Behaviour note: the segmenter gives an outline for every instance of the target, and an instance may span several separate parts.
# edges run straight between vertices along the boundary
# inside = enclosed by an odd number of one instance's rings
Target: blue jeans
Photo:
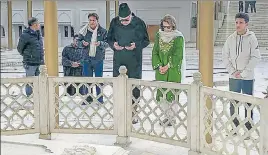
[[[23,65],[23,66],[26,72],[26,77],[37,76],[39,76],[40,72],[39,70],[39,66],[30,66],[26,64]],[[28,84],[27,84],[25,89],[27,97],[31,96],[32,92],[32,87]]]
[[[84,61],[83,66],[83,76],[88,77],[93,77],[93,73],[95,73],[95,77],[102,77],[103,75],[103,67],[104,61],[102,60],[92,60],[88,61]],[[98,97],[100,93],[101,95],[101,90],[97,85],[96,88],[97,95]],[[88,89],[86,88],[84,88],[84,90],[82,94],[83,95],[88,94]],[[102,103],[103,103],[103,96],[100,96],[98,99],[99,102]],[[90,86],[91,84],[89,83],[88,85]],[[103,85],[101,82],[100,85]],[[89,99],[87,100],[91,100],[93,99]],[[92,89],[91,92],[92,94]]]
[[[241,90],[243,94],[252,95],[253,95],[254,80],[248,80],[234,79],[230,78],[229,81],[229,90],[234,92],[241,93]],[[234,115],[235,111],[235,108],[233,104],[230,104],[230,112],[231,116]],[[249,121],[245,125],[249,131],[252,127],[252,126]],[[234,118],[233,122],[237,127],[239,124],[239,120],[238,122],[237,118]],[[253,121],[253,110],[251,110],[251,117]],[[245,108],[245,117],[247,117],[247,111]],[[250,108],[251,104],[249,103],[247,103]],[[238,102],[237,100],[236,102]]]

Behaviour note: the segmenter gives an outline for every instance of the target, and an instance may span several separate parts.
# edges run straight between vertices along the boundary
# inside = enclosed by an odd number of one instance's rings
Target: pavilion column
[[[58,28],[57,9],[57,2],[55,1],[44,1],[44,26],[45,24],[44,33],[44,38],[45,38],[44,42],[45,46],[45,63],[47,67],[48,75],[49,76],[58,76]]]
[[[110,0],[106,0],[106,28],[108,31],[110,24]]]
[[[199,8],[198,12],[199,20],[199,29],[200,31],[198,32],[200,36],[198,37],[199,41],[199,70],[202,75],[202,81],[203,85],[210,87],[213,87],[213,63],[214,43],[214,2],[213,0],[201,1],[201,0],[198,2]],[[212,139],[210,134],[205,134],[207,143],[211,143],[212,141],[211,142]],[[208,109],[212,109],[212,105],[211,101],[207,101],[206,105]],[[210,121],[208,121],[208,123],[213,123]]]
[[[44,0],[44,26],[45,24],[44,33],[45,57],[45,62],[47,69],[47,75],[49,76],[58,77],[58,70],[59,66],[58,61],[58,21],[57,16],[58,18],[57,7],[57,2],[55,1],[50,1],[46,0],[45,2]],[[42,139],[51,139],[51,135],[50,126],[47,121],[43,123],[43,124],[47,123],[47,127],[40,128],[40,133],[39,138]],[[48,112],[47,112],[40,113],[40,122],[45,121],[47,117],[48,118],[50,117],[48,113],[51,112],[48,106],[40,105],[43,110],[44,111],[50,111]],[[55,117],[55,124],[52,125],[56,127],[56,129],[59,125],[59,119],[58,110],[57,110],[59,106],[58,101],[59,100],[55,97]],[[52,95],[54,95],[59,94],[59,88],[57,85],[55,88],[55,94]]]
[[[32,17],[32,0],[27,0],[27,17],[28,19]]]
[[[119,12],[119,1],[117,0],[115,0],[115,17],[118,16]]]
[[[200,15],[199,16],[200,8],[200,3],[201,2],[197,1],[197,21],[196,36],[196,50],[199,50],[200,45],[199,47],[200,44],[199,42],[200,40],[199,36],[200,37],[199,31],[200,33],[200,23],[199,25],[200,21],[199,17]]]
[[[11,50],[13,49],[13,44],[12,29],[12,1],[7,1],[8,13],[8,49]]]

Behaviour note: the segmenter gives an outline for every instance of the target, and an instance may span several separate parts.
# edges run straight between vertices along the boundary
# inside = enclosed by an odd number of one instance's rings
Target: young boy
[[[239,93],[242,91],[243,94],[253,95],[254,75],[254,69],[260,59],[260,53],[257,39],[254,33],[248,29],[249,16],[244,13],[238,13],[235,17],[236,27],[236,31],[228,37],[224,45],[223,50],[223,62],[229,74],[229,90]],[[231,117],[235,113],[235,108],[233,104],[231,104],[230,109]],[[239,125],[239,121],[234,117],[233,123],[237,126]],[[248,130],[252,128],[251,124],[249,122],[245,123]],[[245,110],[245,117],[247,117],[247,110]],[[253,114],[251,109],[251,120]],[[252,104],[248,104],[249,108]]]

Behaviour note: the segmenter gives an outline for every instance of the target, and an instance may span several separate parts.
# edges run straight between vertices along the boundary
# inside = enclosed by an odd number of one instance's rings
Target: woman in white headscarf
[[[152,54],[152,65],[155,72],[155,78],[157,81],[161,81],[181,83],[184,78],[185,64],[185,42],[182,32],[178,31],[176,25],[176,21],[174,17],[170,15],[165,15],[160,24],[161,29],[157,32],[153,49]],[[156,98],[165,112],[165,117],[159,125],[166,125],[171,126],[175,123],[174,114],[178,108],[177,104],[174,102],[176,98],[178,103],[178,96],[177,99],[172,91],[168,91],[164,97],[163,93],[166,89],[158,89]],[[173,109],[174,112],[170,110]]]

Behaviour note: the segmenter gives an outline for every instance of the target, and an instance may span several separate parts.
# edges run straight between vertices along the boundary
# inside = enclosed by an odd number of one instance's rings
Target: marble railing
[[[202,86],[200,73],[194,73],[193,77],[194,81],[190,84],[184,84],[154,81],[148,81],[128,78],[126,67],[121,66],[119,70],[120,74],[118,77],[106,78],[70,77],[52,77],[47,75],[46,66],[40,66],[41,73],[38,77],[22,78],[1,78],[1,135],[9,135],[35,133],[39,133],[41,139],[51,139],[51,133],[96,134],[106,134],[117,135],[115,145],[127,147],[131,142],[129,137],[134,137],[189,148],[189,155],[208,154],[267,155],[268,141],[268,120],[268,99],[263,99],[255,97],[216,89]]]

